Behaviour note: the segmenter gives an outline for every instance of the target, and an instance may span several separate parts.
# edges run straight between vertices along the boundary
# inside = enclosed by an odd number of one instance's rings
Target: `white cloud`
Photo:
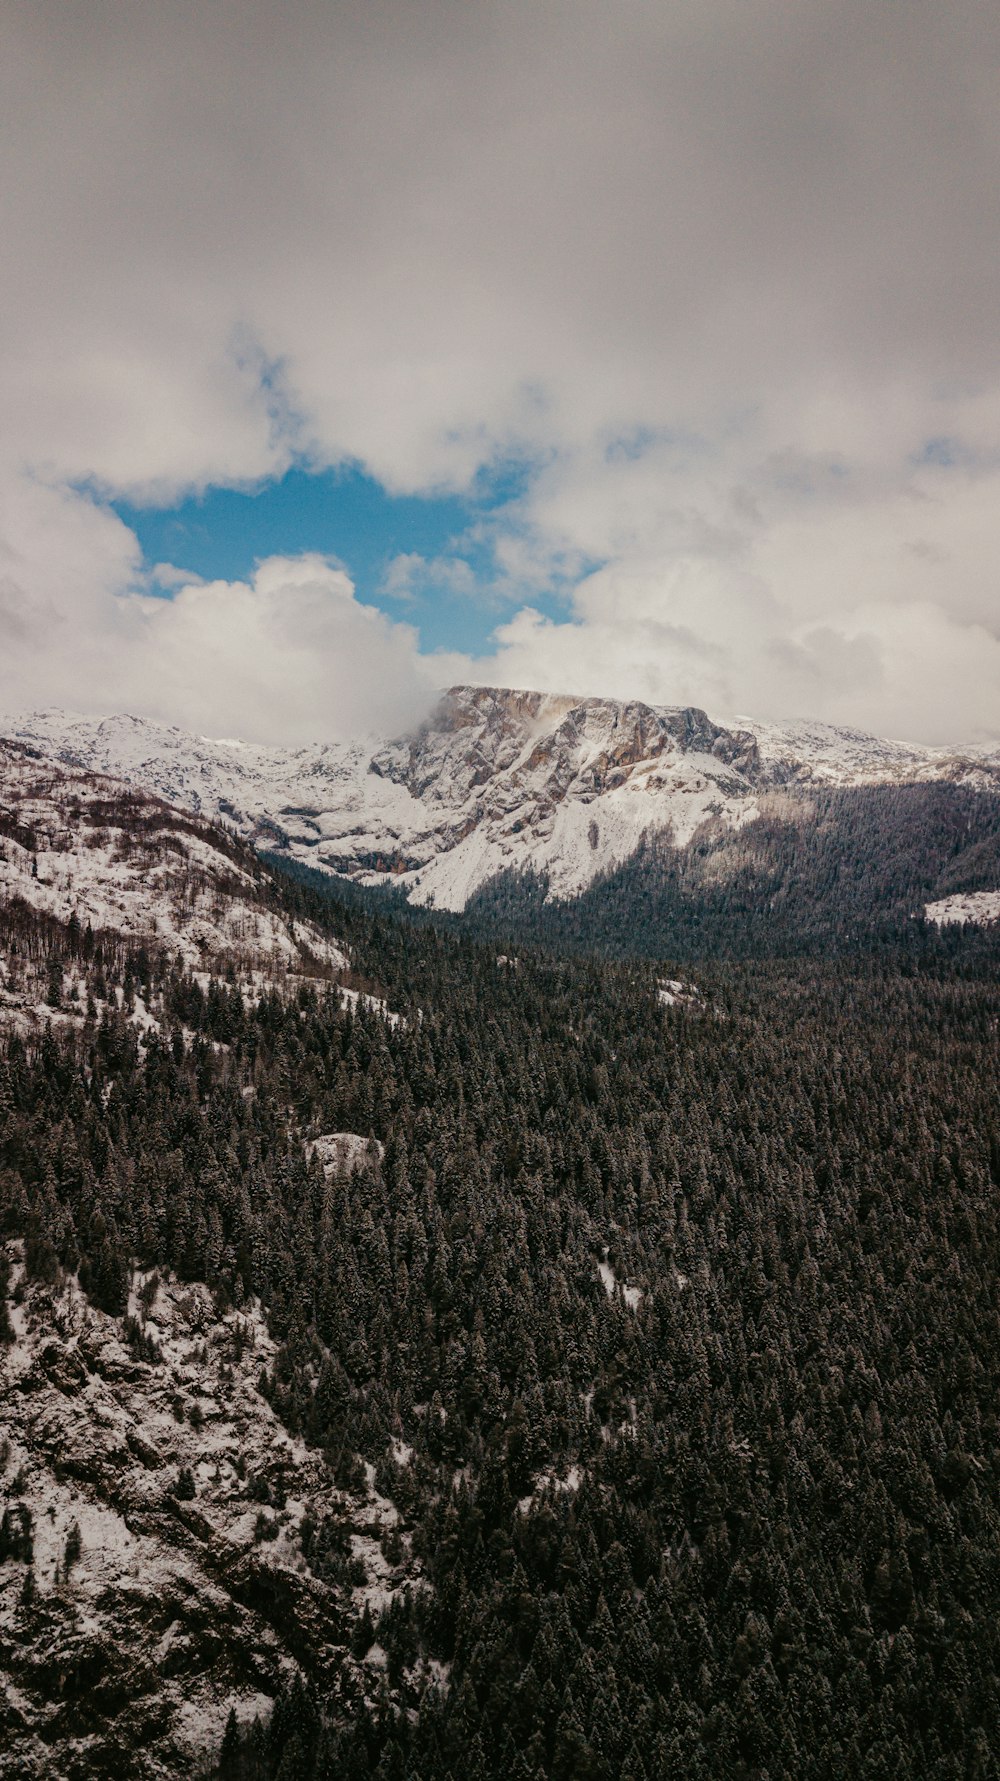
[[[472,597],[480,589],[475,574],[467,560],[459,556],[441,556],[427,559],[417,552],[397,554],[389,564],[383,580],[384,591],[393,598],[407,600],[414,598],[418,593],[439,591]]]
[[[152,586],[171,591],[188,586],[204,583],[204,578],[192,572],[168,563],[156,563],[148,572],[148,580]]]
[[[0,710],[12,713],[50,704],[92,713],[128,709],[205,733],[299,742],[394,729],[419,717],[430,701],[435,683],[418,653],[416,632],[358,601],[347,573],[320,556],[272,557],[260,563],[251,582],[173,580],[171,599],[147,592],[133,536],[116,517],[81,495],[22,479],[9,485],[0,518]]]
[[[405,709],[423,674],[408,637],[326,592],[318,607],[304,594],[179,589],[175,615],[143,605],[135,544],[107,512],[69,491],[78,482],[143,498],[281,473],[296,451],[324,464],[354,458],[395,490],[462,487],[483,463],[520,451],[540,466],[495,543],[501,585],[525,590],[525,611],[500,633],[498,660],[475,671],[769,712],[808,711],[923,736],[1000,730],[995,561],[1000,559],[1000,379],[995,350],[1000,144],[995,103],[1000,17],[984,0],[872,7],[870,0],[622,2],[609,29],[607,5],[381,0],[245,0],[239,5],[37,1],[9,9],[0,93],[5,129],[0,320],[0,622],[5,678],[56,700],[75,661],[90,693],[141,706],[177,698],[177,717],[199,705],[202,649],[214,663],[213,697],[245,712],[255,684],[271,687],[268,722],[293,734],[322,707],[314,654],[357,651],[356,670],[334,702]],[[581,581],[568,628],[535,621],[528,607],[550,572],[596,561],[606,566]],[[413,565],[411,577],[454,587],[460,567]],[[918,461],[932,439],[954,441],[949,468]],[[306,675],[308,698],[279,690],[278,671]]]
[[[135,672],[155,663],[157,704],[162,717],[199,729],[267,741],[277,735],[292,742],[384,731],[420,717],[430,701],[433,685],[418,657],[414,630],[357,601],[348,575],[321,557],[308,555],[292,559],[273,557],[260,564],[251,582],[215,582],[186,586],[170,601],[141,598],[122,651],[135,651]]]
[[[542,621],[530,606],[497,633],[497,655],[472,664],[470,676],[702,705],[720,717],[741,709],[762,717],[813,716],[928,741],[985,740],[1000,736],[1000,571],[997,567],[1000,466],[986,462],[948,468],[908,462],[896,472],[864,464],[847,473],[839,462],[761,452],[755,467],[743,433],[706,462],[700,448],[679,454],[671,443],[606,467],[597,456],[551,467],[528,497],[532,535],[571,541],[604,565],[578,582],[567,622]]]

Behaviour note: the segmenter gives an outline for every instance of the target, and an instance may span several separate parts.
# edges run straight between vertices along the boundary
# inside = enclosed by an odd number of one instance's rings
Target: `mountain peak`
[[[1000,751],[933,749],[871,737],[860,731],[817,723],[765,724],[742,718],[723,726],[697,706],[672,706],[482,685],[455,684],[415,732],[388,741],[331,742],[294,750],[195,735],[128,714],[95,719],[49,711],[6,722],[0,729],[64,763],[112,775],[236,828],[257,846],[366,883],[396,882],[412,900],[459,911],[484,883],[506,870],[533,870],[547,878],[550,895],[569,898],[632,855],[647,833],[666,834],[680,847],[712,823],[738,827],[762,813],[783,788],[947,780],[993,787],[1000,785]]]

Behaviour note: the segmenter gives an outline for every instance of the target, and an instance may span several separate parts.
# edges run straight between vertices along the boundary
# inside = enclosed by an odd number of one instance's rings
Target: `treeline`
[[[958,891],[1000,890],[1000,795],[947,784],[884,787],[785,789],[759,817],[736,830],[718,824],[679,850],[666,837],[651,835],[633,858],[569,902],[546,902],[547,882],[533,874],[508,873],[484,887],[466,912],[469,931],[506,933],[512,943],[532,941],[557,950],[595,951],[610,957],[669,955],[678,959],[851,955],[860,950],[947,957],[961,947],[961,936],[926,931],[923,905]]]

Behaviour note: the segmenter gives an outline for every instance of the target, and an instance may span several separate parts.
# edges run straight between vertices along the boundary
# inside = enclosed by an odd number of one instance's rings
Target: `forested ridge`
[[[1000,796],[965,786],[941,783],[858,787],[791,786],[763,801],[760,815],[737,826],[706,824],[688,845],[676,848],[669,834],[650,832],[634,856],[569,900],[547,900],[548,882],[535,875],[511,872],[486,885],[469,904],[465,926],[484,932],[505,931],[513,940],[608,957],[672,957],[694,962],[712,956],[747,959],[824,956],[881,950],[926,952],[924,905],[959,891],[993,890],[1000,882]]]
[[[164,1014],[146,1041],[108,1004],[77,1033],[7,1040],[0,1061],[0,1220],[38,1278],[76,1269],[97,1304],[120,1313],[133,1262],[209,1282],[223,1306],[259,1294],[281,1350],[260,1385],[292,1430],[325,1448],[345,1479],[366,1459],[409,1530],[426,1581],[351,1633],[356,1656],[380,1649],[367,1701],[309,1676],[279,1700],[269,1727],[226,1735],[222,1776],[452,1781],[776,1777],[988,1777],[997,1773],[1000,1576],[1000,1453],[998,1449],[1000,1198],[1000,949],[990,940],[813,961],[701,962],[695,1002],[664,1008],[656,982],[679,967],[525,952],[513,965],[458,933],[292,885],[274,896],[332,926],[349,946],[357,980],[401,1018],[312,989],[250,1001],[225,982],[205,990],[167,954],[132,954],[98,937],[88,967]],[[386,1149],[357,1172],[326,1177],[304,1140],[328,1130],[373,1135]],[[311,1564],[334,1575],[348,1563],[342,1529],[327,1523],[306,1531]]]

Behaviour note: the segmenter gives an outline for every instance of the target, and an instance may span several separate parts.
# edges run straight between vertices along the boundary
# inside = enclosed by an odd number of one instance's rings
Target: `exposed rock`
[[[377,1542],[397,1511],[371,1487],[344,1492],[331,1477],[322,1454],[288,1435],[257,1388],[260,1374],[275,1348],[255,1305],[217,1316],[207,1289],[167,1279],[158,1285],[144,1327],[163,1358],[155,1362],[135,1361],[124,1322],[91,1308],[71,1279],[58,1290],[30,1284],[11,1309],[16,1341],[0,1353],[0,1506],[30,1526],[31,1561],[9,1554],[0,1563],[0,1735],[5,1777],[189,1778],[217,1751],[231,1706],[242,1721],[267,1713],[281,1679],[299,1667],[328,1681],[351,1675],[360,1693],[372,1682],[346,1648],[365,1598],[383,1603],[416,1568],[411,1559],[391,1574]],[[339,1582],[310,1574],[301,1529],[306,1516],[336,1518],[355,1563]],[[137,1289],[128,1308],[133,1320],[144,1316]],[[356,1570],[372,1554],[365,1584]]]
[[[384,1154],[384,1146],[380,1140],[349,1132],[339,1132],[320,1135],[307,1141],[305,1147],[307,1155],[318,1159],[326,1175],[348,1174],[366,1166],[377,1168]]]
[[[1000,922],[1000,890],[988,890],[953,894],[925,905],[924,912],[926,919],[940,927],[957,924],[969,924],[975,926],[987,926]]]
[[[132,718],[71,719],[60,713],[35,714],[3,726],[34,750],[147,787],[173,803],[230,822],[258,846],[366,883],[397,883],[411,900],[458,910],[487,881],[506,869],[530,869],[546,876],[552,897],[574,897],[598,874],[629,859],[647,833],[668,833],[682,846],[710,824],[737,827],[759,815],[763,800],[784,786],[869,784],[940,780],[1000,790],[1000,751],[920,748],[822,724],[714,723],[701,709],[483,687],[453,687],[414,734],[391,742],[360,740],[291,751],[197,737]]]

